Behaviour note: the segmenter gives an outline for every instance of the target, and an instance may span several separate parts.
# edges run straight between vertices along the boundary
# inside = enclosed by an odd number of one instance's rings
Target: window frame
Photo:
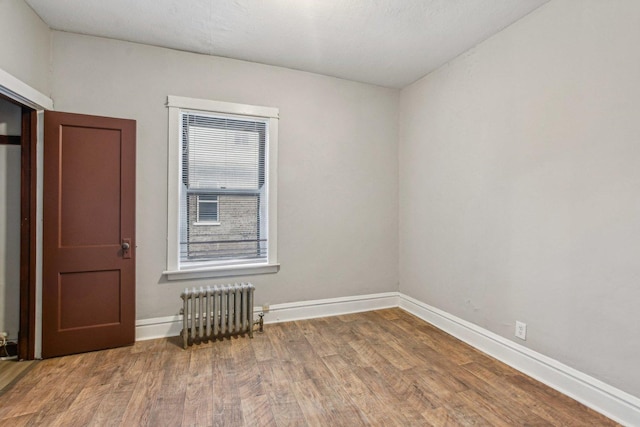
[[[167,228],[167,268],[163,273],[169,280],[192,279],[212,277],[240,276],[257,274],[276,273],[279,269],[277,258],[277,167],[279,110],[275,108],[184,97],[168,95],[167,99],[168,117],[168,176],[167,211],[168,215]],[[265,179],[268,215],[267,230],[268,245],[267,260],[258,262],[237,261],[224,263],[216,262],[202,262],[185,265],[180,263],[179,247],[180,229],[180,181],[182,165],[181,158],[181,135],[180,116],[182,112],[225,114],[250,118],[268,119],[267,145],[265,164],[266,170]]]

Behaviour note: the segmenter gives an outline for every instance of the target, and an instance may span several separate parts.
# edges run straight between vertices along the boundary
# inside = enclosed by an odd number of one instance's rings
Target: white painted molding
[[[269,312],[264,316],[265,324],[332,316],[395,307],[399,305],[398,292],[385,293],[307,301],[271,305]],[[145,319],[136,321],[136,341],[175,336],[179,336],[182,327],[182,315]],[[254,307],[254,319],[262,311],[261,307]]]
[[[49,110],[53,110],[53,101],[48,97],[0,68],[0,94],[4,95],[27,106],[36,110],[41,110],[45,109]]]
[[[398,292],[384,293],[356,296],[297,302],[271,305],[269,312],[265,314],[264,319],[266,324],[333,316],[389,308],[398,307],[399,303],[399,296]],[[254,308],[254,313],[260,313],[262,308]]]
[[[182,315],[170,316],[138,320],[136,322],[136,328],[135,337],[136,341],[140,341],[168,337],[179,336],[182,328]]]
[[[232,265],[212,267],[187,269],[171,271],[163,271],[162,275],[166,275],[168,280],[173,280],[222,277],[241,276],[278,273],[281,264],[245,264],[243,265]]]
[[[503,362],[614,420],[624,425],[633,426],[640,426],[640,399],[550,358],[469,322],[403,294],[399,294],[399,307],[461,340],[483,352]]]
[[[216,112],[228,114],[245,115],[257,117],[274,118],[279,118],[279,109],[274,107],[257,106],[235,103],[193,98],[169,95],[167,98],[167,107],[210,112]]]

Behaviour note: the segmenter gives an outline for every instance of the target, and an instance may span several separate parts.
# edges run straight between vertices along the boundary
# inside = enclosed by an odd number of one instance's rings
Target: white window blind
[[[268,119],[184,111],[180,113],[181,131],[181,169],[180,246],[180,263],[211,262],[247,262],[266,261],[268,252],[266,176],[266,157],[268,138]],[[208,220],[203,222],[203,209],[208,209]]]

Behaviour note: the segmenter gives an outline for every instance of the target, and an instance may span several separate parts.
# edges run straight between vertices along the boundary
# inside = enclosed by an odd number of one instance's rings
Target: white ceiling
[[[402,88],[425,75],[534,10],[549,0],[25,0],[52,29],[117,39],[285,67],[390,87]]]

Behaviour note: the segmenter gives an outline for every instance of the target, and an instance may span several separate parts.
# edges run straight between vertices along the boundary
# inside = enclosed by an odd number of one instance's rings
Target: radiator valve
[[[254,325],[258,324],[259,326],[258,332],[263,333],[264,331],[264,312],[263,314],[262,312],[258,314],[259,319],[254,322]]]

